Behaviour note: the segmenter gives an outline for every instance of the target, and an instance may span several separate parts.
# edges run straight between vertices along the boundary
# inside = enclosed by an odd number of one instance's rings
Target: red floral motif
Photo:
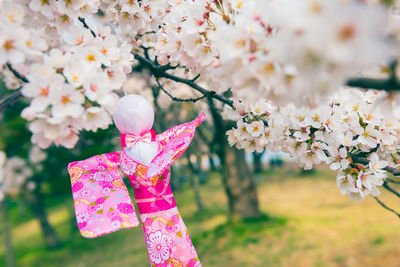
[[[81,222],[83,223],[78,223],[78,228],[81,229],[85,228],[87,226],[87,222]]]
[[[171,220],[173,224],[178,224],[179,222],[179,216],[176,214],[172,216]]]
[[[111,153],[105,154],[105,157],[110,161],[112,162],[110,163],[119,163],[120,159],[119,153],[117,152],[113,152],[115,153]]]
[[[74,193],[80,191],[83,187],[83,183],[79,182],[76,182],[72,187],[72,192]]]
[[[120,212],[126,214],[130,214],[134,212],[134,208],[131,204],[127,203],[122,203],[118,204],[118,207],[117,207]]]
[[[152,218],[149,217],[145,219],[145,225],[147,226],[151,226],[153,222]]]
[[[96,203],[97,205],[102,204],[104,203],[106,198],[105,197],[101,197],[97,199],[96,198]]]

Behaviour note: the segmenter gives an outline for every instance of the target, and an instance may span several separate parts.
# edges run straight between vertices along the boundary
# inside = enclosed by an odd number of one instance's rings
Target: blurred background
[[[125,89],[130,93],[145,92],[154,105],[156,112],[155,130],[159,133],[173,126],[193,119],[203,108],[208,112],[207,121],[199,128],[190,147],[173,165],[171,182],[178,207],[194,243],[203,266],[400,266],[400,237],[399,218],[384,209],[371,198],[366,198],[363,203],[352,201],[341,195],[336,185],[335,173],[325,166],[309,171],[302,171],[287,155],[269,152],[247,153],[228,147],[224,129],[230,128],[213,110],[217,109],[211,99],[200,104],[171,102],[152,87],[145,91],[136,79],[130,88]],[[113,126],[106,130],[83,133],[77,146],[72,149],[53,146],[43,151],[33,146],[30,140],[31,134],[20,114],[26,103],[21,101],[0,115],[0,147],[8,156],[1,169],[0,198],[1,215],[0,228],[0,266],[5,266],[8,260],[18,266],[149,266],[141,227],[121,230],[95,239],[86,239],[81,236],[77,227],[67,166],[69,162],[85,159],[94,155],[120,150],[119,133]],[[385,202],[398,205],[398,200],[385,190],[381,198]],[[0,91],[3,96],[7,90],[2,83]]]

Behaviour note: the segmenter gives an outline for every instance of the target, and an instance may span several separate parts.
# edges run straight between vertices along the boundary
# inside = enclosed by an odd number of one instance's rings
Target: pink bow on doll
[[[135,143],[139,142],[143,142],[148,143],[152,142],[156,140],[156,133],[154,129],[151,129],[144,132],[139,135],[135,135],[130,133],[125,133],[121,134],[121,143],[122,147],[128,147],[128,148],[132,147]]]

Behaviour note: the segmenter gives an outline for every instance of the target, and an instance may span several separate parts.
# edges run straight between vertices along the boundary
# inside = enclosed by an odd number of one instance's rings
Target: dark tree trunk
[[[215,171],[216,169],[215,163],[214,161],[213,154],[210,153],[209,158],[208,156],[210,168],[211,171]]]
[[[215,129],[214,142],[215,150],[221,162],[223,183],[228,199],[230,220],[234,221],[243,219],[258,218],[261,216],[257,194],[256,185],[252,174],[246,162],[244,150],[238,150],[229,146],[227,142],[225,133],[228,128],[233,126],[228,122],[224,121],[215,106],[213,100],[210,98],[208,99],[211,113],[214,121]]]
[[[199,177],[198,173],[197,175],[193,175],[193,186],[195,198],[196,204],[199,212],[201,212],[203,209],[203,204],[200,192],[200,188]]]
[[[72,204],[73,203],[73,199],[72,197],[70,198],[66,198],[66,205],[68,213],[69,221],[71,228],[71,232],[72,234],[76,233],[77,230],[79,230],[77,223],[74,207]]]
[[[201,170],[200,167],[201,161],[201,157],[198,157],[198,166],[195,167],[190,160],[190,156],[191,155],[187,154],[188,165],[191,173],[193,190],[194,190],[194,195],[197,208],[200,213],[203,209],[203,204],[200,193],[200,187],[199,178]]]
[[[2,215],[2,223],[4,242],[6,250],[6,266],[9,267],[14,267],[15,265],[15,261],[13,249],[12,244],[11,230],[8,223],[8,212],[6,202],[6,200],[2,200],[4,201],[0,202],[0,207]]]
[[[57,248],[60,244],[59,240],[53,228],[49,222],[47,216],[41,197],[39,196],[37,192],[33,192],[26,190],[25,192],[25,196],[28,203],[31,209],[35,216],[39,221],[42,231],[43,236],[45,240],[46,245],[50,248]]]
[[[257,218],[262,214],[260,213],[256,187],[254,178],[246,162],[244,150],[238,150],[235,148],[227,147],[223,171],[224,172],[223,176],[225,187],[229,202],[229,208],[232,220],[242,219]]]
[[[264,153],[265,153],[265,149],[262,153],[253,152],[253,161],[254,169],[254,173],[257,174],[261,173],[263,169],[262,162],[261,160]]]

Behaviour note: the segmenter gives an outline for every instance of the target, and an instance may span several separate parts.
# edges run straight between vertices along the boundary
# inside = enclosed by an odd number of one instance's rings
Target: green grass
[[[347,197],[340,195],[335,182],[335,174],[327,170],[319,170],[313,173],[299,174],[299,171],[291,169],[266,170],[258,183],[258,190],[261,207],[264,216],[260,219],[232,224],[227,222],[227,201],[218,175],[212,174],[207,184],[200,187],[205,209],[198,213],[195,203],[192,189],[187,186],[181,191],[175,193],[178,206],[189,231],[203,266],[390,266],[400,266],[400,225],[397,217],[383,209],[371,198],[366,199],[363,203],[350,201]],[[50,219],[63,242],[62,247],[56,250],[49,250],[45,247],[37,221],[28,216],[28,220],[13,220],[13,240],[17,261],[20,266],[149,266],[141,228],[126,229],[95,239],[83,239],[77,230],[71,228],[70,219],[66,204],[72,205],[72,202],[59,200],[49,209]],[[380,199],[399,209],[398,200],[385,191]],[[0,241],[0,267],[5,262],[4,245]]]

